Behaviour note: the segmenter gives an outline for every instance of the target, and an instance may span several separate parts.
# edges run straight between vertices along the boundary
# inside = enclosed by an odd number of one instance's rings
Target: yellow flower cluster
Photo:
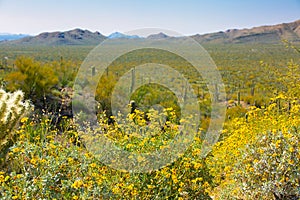
[[[293,112],[292,109],[288,112],[282,112],[282,107],[280,111],[275,104],[270,104],[270,106],[265,108],[259,108],[253,107],[248,113],[248,118],[236,118],[230,121],[225,124],[226,129],[224,139],[216,144],[213,149],[211,156],[207,161],[211,173],[214,177],[213,184],[218,186],[209,194],[215,197],[225,195],[221,198],[229,198],[224,196],[227,194],[232,198],[252,199],[255,198],[274,198],[274,194],[279,194],[289,196],[297,195],[297,188],[299,188],[299,178],[294,172],[299,172],[300,155],[299,148],[300,134],[299,136],[300,118],[299,112]],[[275,99],[285,99],[282,95]],[[274,189],[274,185],[278,186]]]

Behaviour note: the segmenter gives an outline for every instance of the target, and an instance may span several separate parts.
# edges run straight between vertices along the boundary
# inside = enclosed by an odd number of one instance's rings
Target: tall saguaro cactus
[[[241,94],[239,90],[237,94],[237,100],[239,106],[241,103]]]
[[[214,93],[214,101],[217,102],[219,101],[219,97],[220,93],[219,92],[219,88],[217,83],[215,83],[214,88],[215,86]]]
[[[131,70],[132,76],[131,85],[130,89],[130,93],[132,93],[134,89],[135,85],[135,67]]]

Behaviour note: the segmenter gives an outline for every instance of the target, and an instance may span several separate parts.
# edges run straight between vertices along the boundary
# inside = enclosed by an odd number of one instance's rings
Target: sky
[[[300,19],[300,0],[104,0],[0,0],[0,33],[19,33],[35,35],[42,32],[61,31],[70,30],[76,28],[87,29],[91,31],[98,31],[104,35],[108,35],[116,31],[123,32],[144,28],[158,28],[171,30],[179,33],[185,35],[201,34],[227,30],[235,28],[250,28],[263,25],[271,25],[290,22]]]

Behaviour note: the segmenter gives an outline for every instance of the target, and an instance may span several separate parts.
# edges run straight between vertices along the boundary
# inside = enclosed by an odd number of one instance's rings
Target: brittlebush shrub
[[[300,109],[299,100],[300,66],[293,62],[289,62],[285,71],[274,71],[274,76],[279,83],[278,88],[273,90],[277,93],[276,97],[264,102],[269,102],[267,107],[260,105],[260,108],[252,106],[244,117],[239,117],[225,123],[221,138],[223,139],[216,144],[207,160],[208,167],[213,178],[209,193],[215,199],[300,199],[300,162],[299,141],[300,135],[299,131],[300,127]]]
[[[100,162],[93,153],[88,151],[83,145],[73,145],[83,141],[78,138],[85,136],[80,131],[76,131],[76,125],[71,120],[65,119],[69,127],[62,133],[52,127],[50,119],[36,120],[28,119],[18,131],[20,140],[10,149],[9,158],[12,164],[9,170],[3,170],[0,174],[0,199],[7,199],[121,199],[210,199],[207,193],[210,182],[210,176],[205,161],[200,155],[202,142],[200,138],[200,131],[195,136],[191,145],[184,154],[175,161],[159,169],[142,173],[130,173],[126,171],[112,168]],[[170,141],[177,131],[178,125],[172,122],[175,113],[172,109],[168,109],[165,114],[170,114],[163,131],[161,126],[155,129],[155,123],[159,123],[153,119],[162,119],[156,112],[150,113],[151,125],[143,119],[144,114],[139,112],[130,115],[124,119],[127,123],[118,123],[118,115],[114,124],[109,124],[106,117],[100,118],[101,129],[106,137],[122,148],[130,152],[132,151],[144,152],[162,148],[168,148]],[[152,134],[143,135],[141,129],[148,128],[153,130]],[[114,160],[118,160],[125,159],[112,154]],[[174,134],[173,136],[166,133]]]
[[[277,198],[284,199],[288,197],[299,197],[300,186],[299,185],[300,169],[299,160],[300,156],[299,149],[299,129],[300,125],[299,106],[295,103],[287,113],[285,107],[278,108],[278,99],[282,102],[285,97],[280,95],[274,99],[277,103],[273,103],[265,108],[261,108],[251,107],[245,118],[237,118],[231,121],[226,124],[222,134],[224,139],[215,145],[207,162],[213,179],[212,189],[210,194],[217,199],[273,199]]]

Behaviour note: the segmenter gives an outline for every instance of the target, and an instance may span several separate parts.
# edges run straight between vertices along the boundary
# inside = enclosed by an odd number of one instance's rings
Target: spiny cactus
[[[0,89],[0,156],[2,155],[7,148],[9,144],[12,140],[14,135],[13,131],[20,119],[26,115],[26,114],[32,106],[30,105],[29,101],[24,101],[24,93],[21,91],[17,91],[13,93],[11,93],[7,92],[2,89]]]

